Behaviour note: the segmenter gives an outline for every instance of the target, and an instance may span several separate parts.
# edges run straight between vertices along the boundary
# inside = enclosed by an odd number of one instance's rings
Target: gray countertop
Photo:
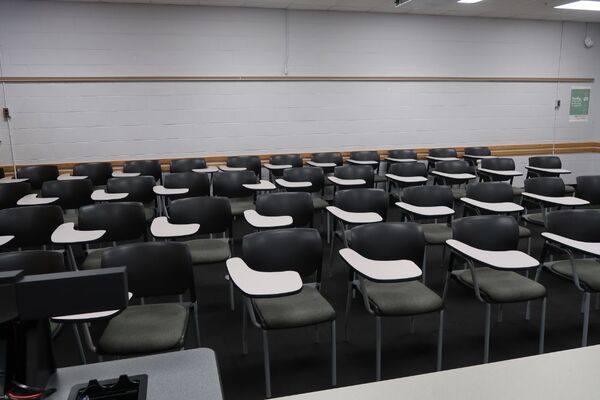
[[[498,362],[414,376],[285,397],[280,399],[293,400],[367,400],[413,399],[426,400],[494,400],[527,399],[535,400],[594,399],[599,398],[600,386],[598,379],[600,375],[600,345]]]
[[[46,386],[56,388],[57,392],[50,396],[48,400],[66,400],[73,386],[82,383],[86,383],[91,379],[102,380],[116,378],[122,374],[135,375],[148,374],[147,400],[165,400],[173,398],[184,399],[223,400],[222,392],[215,354],[213,350],[206,348],[195,349],[98,363],[58,369]]]

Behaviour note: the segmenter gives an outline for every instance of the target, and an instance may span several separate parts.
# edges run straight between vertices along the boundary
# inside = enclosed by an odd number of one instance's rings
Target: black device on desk
[[[94,379],[85,384],[77,385],[73,387],[67,400],[146,400],[147,382],[148,376],[144,374],[142,375],[136,375],[132,376],[122,375],[117,379],[99,381]]]
[[[49,317],[78,314],[127,308],[128,303],[127,278],[125,267],[86,271],[80,271],[26,276],[20,271],[0,272],[0,375],[3,379],[0,383],[0,393],[10,398],[10,393],[21,394],[27,398],[43,398],[43,395],[26,394],[45,387],[49,377],[56,371],[56,367],[50,333]]]

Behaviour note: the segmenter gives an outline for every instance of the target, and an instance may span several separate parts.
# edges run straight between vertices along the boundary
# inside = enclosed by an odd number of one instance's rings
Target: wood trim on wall
[[[10,76],[0,77],[0,82],[9,83],[91,83],[114,82],[232,82],[236,81],[253,82],[263,82],[324,81],[339,81],[362,82],[370,81],[379,82],[495,82],[540,83],[593,83],[595,78],[583,77],[490,77],[446,76],[287,76],[275,75],[273,76],[36,76]]]
[[[503,145],[487,146],[492,150],[492,155],[499,156],[520,156],[550,154],[594,153],[600,153],[600,142],[573,142],[569,143],[555,143]],[[221,165],[225,163],[229,155],[222,155],[218,156],[198,156],[198,158],[204,158],[209,165]],[[62,172],[70,171],[78,162],[69,162],[56,164]],[[425,159],[430,149],[428,148],[417,148],[418,159]],[[160,159],[163,171],[168,171],[171,160],[181,158],[174,158],[170,159]],[[121,168],[126,160],[108,160],[117,169]],[[376,149],[384,160],[390,149]],[[272,154],[255,154],[260,157],[262,161],[267,162]],[[464,147],[455,147],[460,157],[464,154]],[[13,165],[2,166],[9,176]],[[304,159],[309,160],[312,153],[300,153]],[[342,155],[347,159],[350,155],[350,151],[342,151]],[[19,167],[32,164],[25,164],[16,166]],[[180,157],[183,158],[192,158],[190,157]],[[91,161],[81,161],[84,162],[93,162]]]

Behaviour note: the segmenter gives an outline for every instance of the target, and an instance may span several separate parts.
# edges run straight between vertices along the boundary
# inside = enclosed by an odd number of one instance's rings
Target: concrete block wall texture
[[[398,82],[125,82],[117,83],[7,83],[7,102],[12,112],[12,132],[16,163],[35,163],[237,154],[249,154],[406,147],[428,147],[592,141],[600,140],[600,125],[593,117],[600,109],[598,83],[583,86],[592,86],[592,116],[588,122],[568,122],[568,102],[572,83]],[[600,45],[588,50],[583,46],[586,24],[540,21],[262,9],[9,0],[0,2],[0,46],[4,76],[277,75],[386,76],[600,77]],[[596,154],[562,155],[586,174],[599,159]],[[2,138],[0,163],[11,164],[10,155]],[[600,25],[591,23],[587,28],[590,35],[600,38]],[[555,99],[561,99],[563,106],[555,115]],[[6,137],[6,124],[0,124],[0,138]]]

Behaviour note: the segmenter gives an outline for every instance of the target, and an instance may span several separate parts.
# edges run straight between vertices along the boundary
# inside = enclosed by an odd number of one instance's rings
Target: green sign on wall
[[[591,89],[589,88],[571,88],[570,111],[569,113],[571,121],[588,121],[590,95]]]

